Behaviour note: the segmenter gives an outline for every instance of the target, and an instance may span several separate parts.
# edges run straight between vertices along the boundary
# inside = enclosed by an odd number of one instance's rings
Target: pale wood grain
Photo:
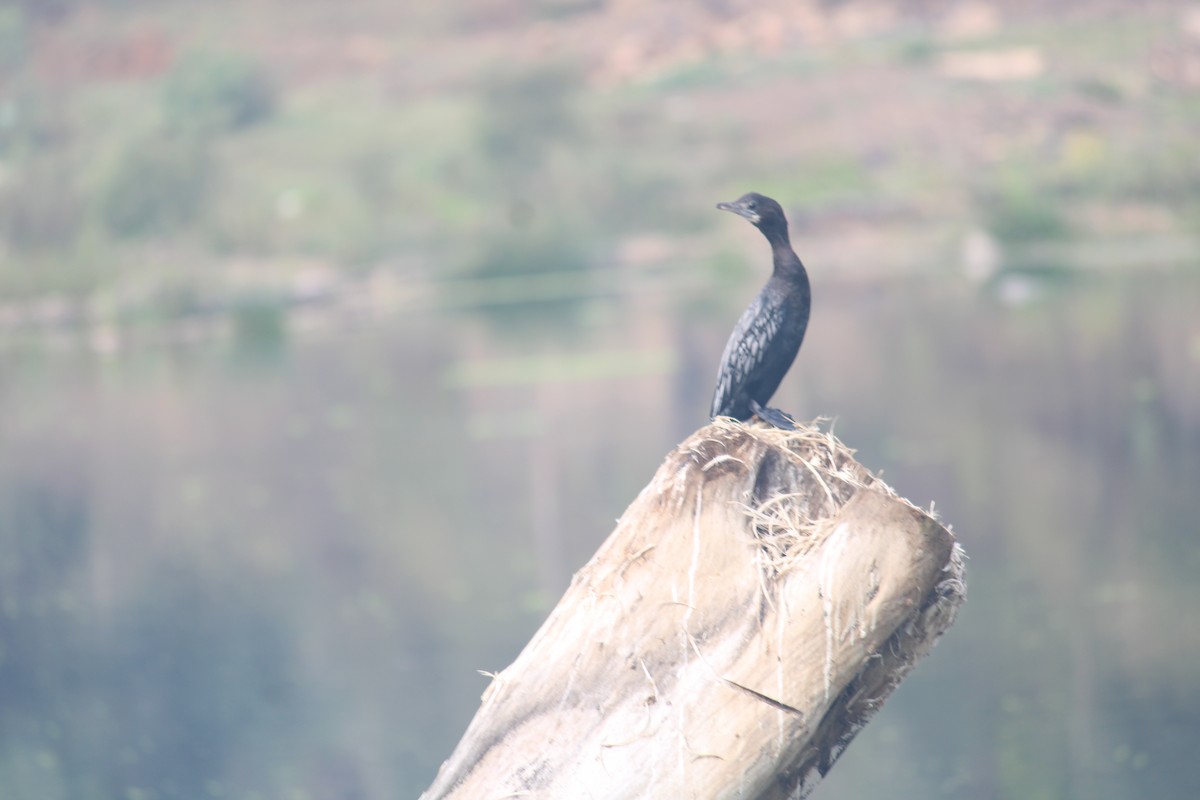
[[[805,796],[896,684],[951,623],[964,596],[961,556],[949,531],[875,480],[833,436],[809,428],[790,434],[761,426],[719,421],[698,431],[671,453],[514,663],[496,677],[462,740],[423,798],[784,798]]]

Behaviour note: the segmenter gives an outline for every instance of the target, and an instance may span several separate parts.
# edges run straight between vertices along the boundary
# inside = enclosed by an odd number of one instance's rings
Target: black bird
[[[802,342],[810,314],[811,294],[807,271],[790,245],[786,217],[776,200],[756,193],[748,193],[732,203],[718,203],[717,208],[735,213],[747,219],[761,231],[771,245],[773,258],[773,273],[757,296],[741,315],[724,349],[711,411],[711,417],[726,416],[745,421],[755,414],[773,426],[788,429],[795,428],[794,422],[780,410],[765,407],[793,362]]]

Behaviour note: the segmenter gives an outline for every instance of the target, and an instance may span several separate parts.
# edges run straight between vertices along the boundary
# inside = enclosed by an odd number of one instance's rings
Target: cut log
[[[833,435],[810,427],[790,432],[718,419],[675,448],[589,563],[576,574],[561,601],[513,664],[494,678],[473,721],[422,800],[525,798],[799,798],[807,795],[882,701],[951,624],[965,596],[961,550],[948,530],[872,476]]]

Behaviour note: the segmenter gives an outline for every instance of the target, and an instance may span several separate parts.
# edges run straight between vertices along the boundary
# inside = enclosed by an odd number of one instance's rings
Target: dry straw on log
[[[951,624],[964,596],[962,554],[949,531],[873,477],[833,435],[810,427],[790,432],[722,419],[698,431],[671,453],[590,562],[578,572],[560,602],[514,663],[494,679],[465,735],[423,798],[486,800],[505,798],[799,798],[807,795],[882,701]]]

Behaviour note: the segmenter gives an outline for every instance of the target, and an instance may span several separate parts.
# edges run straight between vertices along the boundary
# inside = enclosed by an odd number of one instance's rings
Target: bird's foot
[[[784,412],[778,409],[763,406],[755,401],[752,400],[750,404],[751,409],[755,415],[768,424],[774,427],[784,430],[796,430],[797,426],[794,420]]]

